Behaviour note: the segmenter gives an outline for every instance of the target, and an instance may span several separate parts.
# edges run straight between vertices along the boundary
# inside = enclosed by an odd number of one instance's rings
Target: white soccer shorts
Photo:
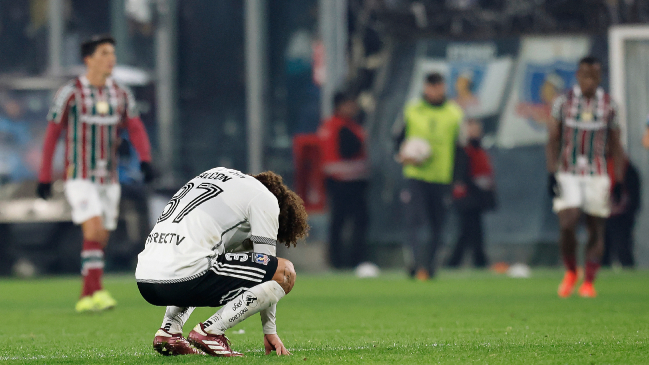
[[[608,175],[577,175],[569,173],[557,173],[556,177],[560,192],[559,196],[554,198],[553,203],[553,210],[558,213],[563,210],[571,208],[579,208],[588,215],[605,218],[609,217],[611,208],[610,205],[610,194],[611,182]]]
[[[92,218],[97,216],[101,217],[105,229],[111,231],[116,229],[119,212],[119,205],[121,193],[121,187],[118,183],[104,184],[94,183],[88,180],[76,179],[65,181],[65,195],[72,209],[72,219],[75,224],[80,224]]]

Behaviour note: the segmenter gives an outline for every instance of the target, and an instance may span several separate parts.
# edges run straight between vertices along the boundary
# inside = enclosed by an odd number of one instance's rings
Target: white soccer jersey
[[[152,231],[147,238],[144,250],[138,256],[138,262],[135,275],[138,282],[170,283],[190,280],[206,273],[212,265],[212,261],[216,256],[225,252],[252,251],[275,256],[278,229],[279,207],[277,199],[263,184],[253,177],[236,170],[219,167],[205,172],[188,182],[176,193],[165,207]]]

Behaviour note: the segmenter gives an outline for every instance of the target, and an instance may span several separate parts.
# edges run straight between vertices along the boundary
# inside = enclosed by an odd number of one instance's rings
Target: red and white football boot
[[[172,334],[162,328],[160,328],[155,335],[153,343],[153,347],[156,351],[165,356],[178,355],[187,355],[191,354],[206,355],[203,351],[192,346],[180,333]]]
[[[232,350],[230,346],[230,342],[225,335],[215,335],[207,333],[204,329],[203,323],[198,323],[188,335],[188,341],[197,348],[212,356],[221,357],[240,357],[244,356],[243,354]]]

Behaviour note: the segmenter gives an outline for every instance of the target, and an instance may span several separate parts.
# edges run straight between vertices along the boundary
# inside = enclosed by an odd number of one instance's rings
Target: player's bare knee
[[[286,294],[290,292],[295,284],[296,274],[293,264],[288,260],[282,258],[278,258],[278,266],[273,279],[280,284]]]
[[[97,242],[104,246],[106,245],[109,237],[109,232],[104,228],[103,223],[100,217],[94,217],[82,223],[82,228],[84,240],[88,241]]]
[[[89,229],[83,231],[84,240],[88,241],[97,242],[104,246],[107,244],[108,239],[109,235],[108,231],[102,228],[95,228]]]

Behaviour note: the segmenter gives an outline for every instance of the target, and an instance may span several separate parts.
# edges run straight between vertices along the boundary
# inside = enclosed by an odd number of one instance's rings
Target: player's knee
[[[561,232],[565,234],[568,233],[572,233],[576,231],[577,221],[576,221],[572,219],[569,218],[565,219],[560,219],[559,221],[559,225]]]
[[[102,221],[100,217],[94,217],[82,223],[82,228],[84,240],[88,241],[97,242],[105,246],[107,243],[109,237],[109,233],[104,227]]]
[[[88,241],[97,242],[103,245],[106,245],[107,241],[108,241],[109,235],[108,231],[100,227],[98,228],[88,229],[83,231],[84,240]]]
[[[293,264],[288,260],[282,258],[278,258],[278,266],[273,279],[280,284],[286,294],[290,292],[295,284],[296,274]]]

